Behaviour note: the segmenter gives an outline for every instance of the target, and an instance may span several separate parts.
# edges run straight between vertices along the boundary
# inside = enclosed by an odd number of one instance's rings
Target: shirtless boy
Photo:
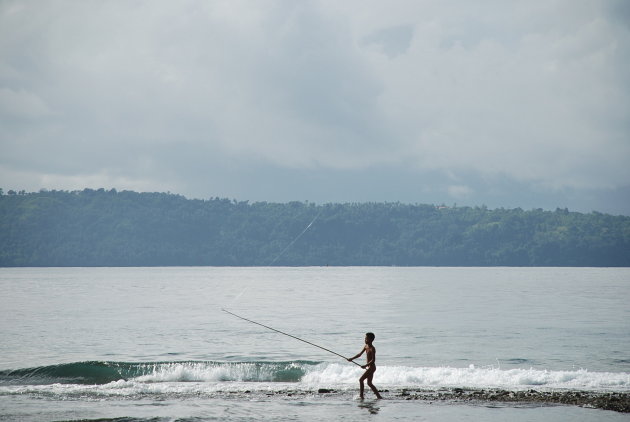
[[[355,359],[359,357],[366,352],[367,364],[360,366],[367,371],[359,378],[360,386],[360,398],[364,399],[364,381],[367,380],[367,383],[378,399],[382,398],[377,389],[372,382],[373,376],[376,369],[375,359],[376,355],[376,350],[372,343],[375,339],[375,335],[369,331],[365,336],[365,346],[357,355],[351,358],[346,359],[351,362]]]

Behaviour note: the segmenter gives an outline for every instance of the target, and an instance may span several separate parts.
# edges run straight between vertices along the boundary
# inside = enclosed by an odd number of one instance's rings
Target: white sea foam
[[[591,372],[584,369],[569,371],[553,371],[541,369],[514,369],[480,368],[472,365],[466,368],[446,367],[425,367],[379,366],[375,375],[375,383],[395,387],[425,387],[429,388],[450,387],[519,389],[541,387],[554,389],[630,391],[630,373]],[[268,383],[273,384],[280,368],[275,364],[233,363],[211,364],[194,363],[173,363],[156,365],[152,372],[134,379],[134,381],[142,383],[194,382],[218,383],[219,390],[222,383],[231,383],[223,387],[233,388],[235,382],[252,383]],[[363,370],[353,365],[333,364],[305,365],[301,364],[289,365],[302,370],[304,374],[295,384],[308,388],[331,386],[355,385]]]
[[[592,390],[592,391],[605,390],[630,391],[630,373],[591,372],[583,369],[572,371],[553,371],[537,369],[513,369],[505,370],[493,368],[479,368],[472,366],[465,368],[443,367],[422,367],[382,366],[378,367],[375,377],[375,384],[381,385],[405,387],[425,387],[429,388],[446,387],[524,389],[522,388],[544,387],[553,389]],[[314,385],[320,384],[325,385],[356,383],[362,372],[360,368],[353,368],[346,365],[332,364],[316,368],[306,374],[302,379],[303,383]]]
[[[250,381],[254,382],[273,381],[274,367],[270,365],[263,365],[251,363],[239,363],[233,364],[229,363],[215,364],[182,362],[178,363],[159,364],[155,365],[153,371],[145,375],[135,378],[136,381],[145,382],[191,382],[195,381],[210,382],[235,381]]]
[[[358,379],[363,372],[360,368],[344,364],[320,364],[316,365],[300,363],[291,364],[180,362],[145,366],[145,374],[125,381],[121,380],[102,385],[66,384],[0,386],[0,395],[32,393],[37,394],[107,396],[128,396],[148,394],[212,394],[226,392],[246,392],[285,391],[290,390],[312,392],[322,388],[331,388],[346,391],[356,388]],[[415,388],[427,389],[450,388],[496,388],[510,390],[536,389],[543,390],[609,391],[630,392],[630,373],[592,372],[583,369],[572,371],[552,371],[541,369],[515,369],[479,368],[472,365],[466,368],[446,367],[379,366],[373,380],[378,387],[392,389]],[[304,374],[294,382],[274,382],[278,371],[298,368]]]

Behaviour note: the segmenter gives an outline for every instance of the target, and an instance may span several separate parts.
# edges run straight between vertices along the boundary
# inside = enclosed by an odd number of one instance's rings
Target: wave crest
[[[347,386],[354,386],[362,372],[359,368],[345,364],[300,361],[278,362],[221,362],[209,361],[143,362],[135,363],[125,362],[87,361],[13,370],[0,371],[0,386],[63,384],[101,385],[119,381],[132,381],[136,383],[147,384],[192,382],[217,384],[234,382],[243,383],[295,383],[305,388]],[[535,369],[517,369],[479,368],[472,366],[465,368],[433,367],[379,366],[375,375],[375,382],[378,386],[428,388],[444,387],[520,389],[534,387],[591,391],[630,391],[630,373],[591,372],[583,369],[570,371],[555,371]]]

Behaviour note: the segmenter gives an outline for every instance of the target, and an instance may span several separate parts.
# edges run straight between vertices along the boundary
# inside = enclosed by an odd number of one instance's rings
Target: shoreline
[[[485,389],[443,388],[437,390],[417,388],[404,388],[400,390],[393,390],[383,389],[378,391],[386,394],[385,399],[410,400],[417,400],[429,402],[480,403],[514,403],[552,405],[567,405],[613,411],[621,413],[630,413],[630,393],[622,392],[600,392],[571,390],[567,391],[538,391],[533,389],[525,390]],[[318,394],[333,394],[341,392],[340,390],[320,388]],[[285,396],[292,396],[300,393],[285,391]]]
[[[573,390],[560,391],[514,390],[491,388],[487,389],[451,388],[428,389],[412,388],[386,388],[379,390],[385,401],[421,401],[430,404],[436,403],[449,404],[479,404],[490,403],[550,406],[562,405],[604,410],[620,413],[630,413],[630,392],[604,392]],[[249,390],[227,390],[203,393],[199,391],[160,393],[150,392],[141,392],[109,396],[97,393],[91,399],[97,398],[101,401],[135,400],[160,397],[160,399],[175,398],[182,400],[205,398],[214,398],[230,400],[252,400],[259,396],[269,399],[273,397],[291,400],[308,398],[332,399],[353,396],[358,400],[358,391],[335,388],[323,388],[308,390],[285,388],[273,391],[262,391],[254,388]],[[26,391],[18,387],[14,392],[5,391],[0,392],[0,398],[15,396],[38,398],[44,396],[48,399],[65,401],[86,400],[86,391],[66,392],[58,395],[45,391]],[[378,402],[368,391],[365,401]]]

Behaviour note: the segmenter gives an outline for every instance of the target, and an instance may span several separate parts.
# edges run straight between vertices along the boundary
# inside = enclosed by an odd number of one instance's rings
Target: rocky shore
[[[558,391],[538,391],[534,390],[518,391],[512,391],[496,389],[480,389],[482,390],[454,388],[455,389],[427,390],[403,390],[394,396],[409,400],[440,401],[461,401],[468,402],[472,401],[487,402],[559,404],[596,408],[626,413],[630,413],[630,394],[626,393],[612,392]]]
[[[436,390],[424,389],[381,390],[386,399],[403,400],[418,400],[432,402],[502,403],[507,404],[512,403],[550,405],[569,405],[613,411],[624,413],[630,413],[630,393],[620,392],[561,391],[552,391],[522,390],[514,391],[498,389],[478,389],[444,388]],[[267,394],[272,395],[300,396],[310,394],[305,391],[283,391]],[[343,392],[335,389],[319,388],[317,393],[321,395],[335,395]]]
[[[624,413],[630,413],[630,393],[624,392],[565,391],[510,390],[496,389],[466,389],[462,388],[420,389],[410,389],[392,390],[384,389],[380,390],[385,399],[402,400],[417,400],[433,403],[437,402],[452,403],[494,403],[550,406],[555,405],[567,405],[606,410]],[[293,390],[265,391],[265,396],[306,397],[315,394],[322,396],[335,396],[351,394],[355,395],[359,391],[351,390],[341,390],[330,388],[320,388],[316,391],[300,390]],[[238,397],[248,397],[259,392],[247,390],[218,393],[221,395],[233,398]],[[370,391],[367,397],[372,398]]]

